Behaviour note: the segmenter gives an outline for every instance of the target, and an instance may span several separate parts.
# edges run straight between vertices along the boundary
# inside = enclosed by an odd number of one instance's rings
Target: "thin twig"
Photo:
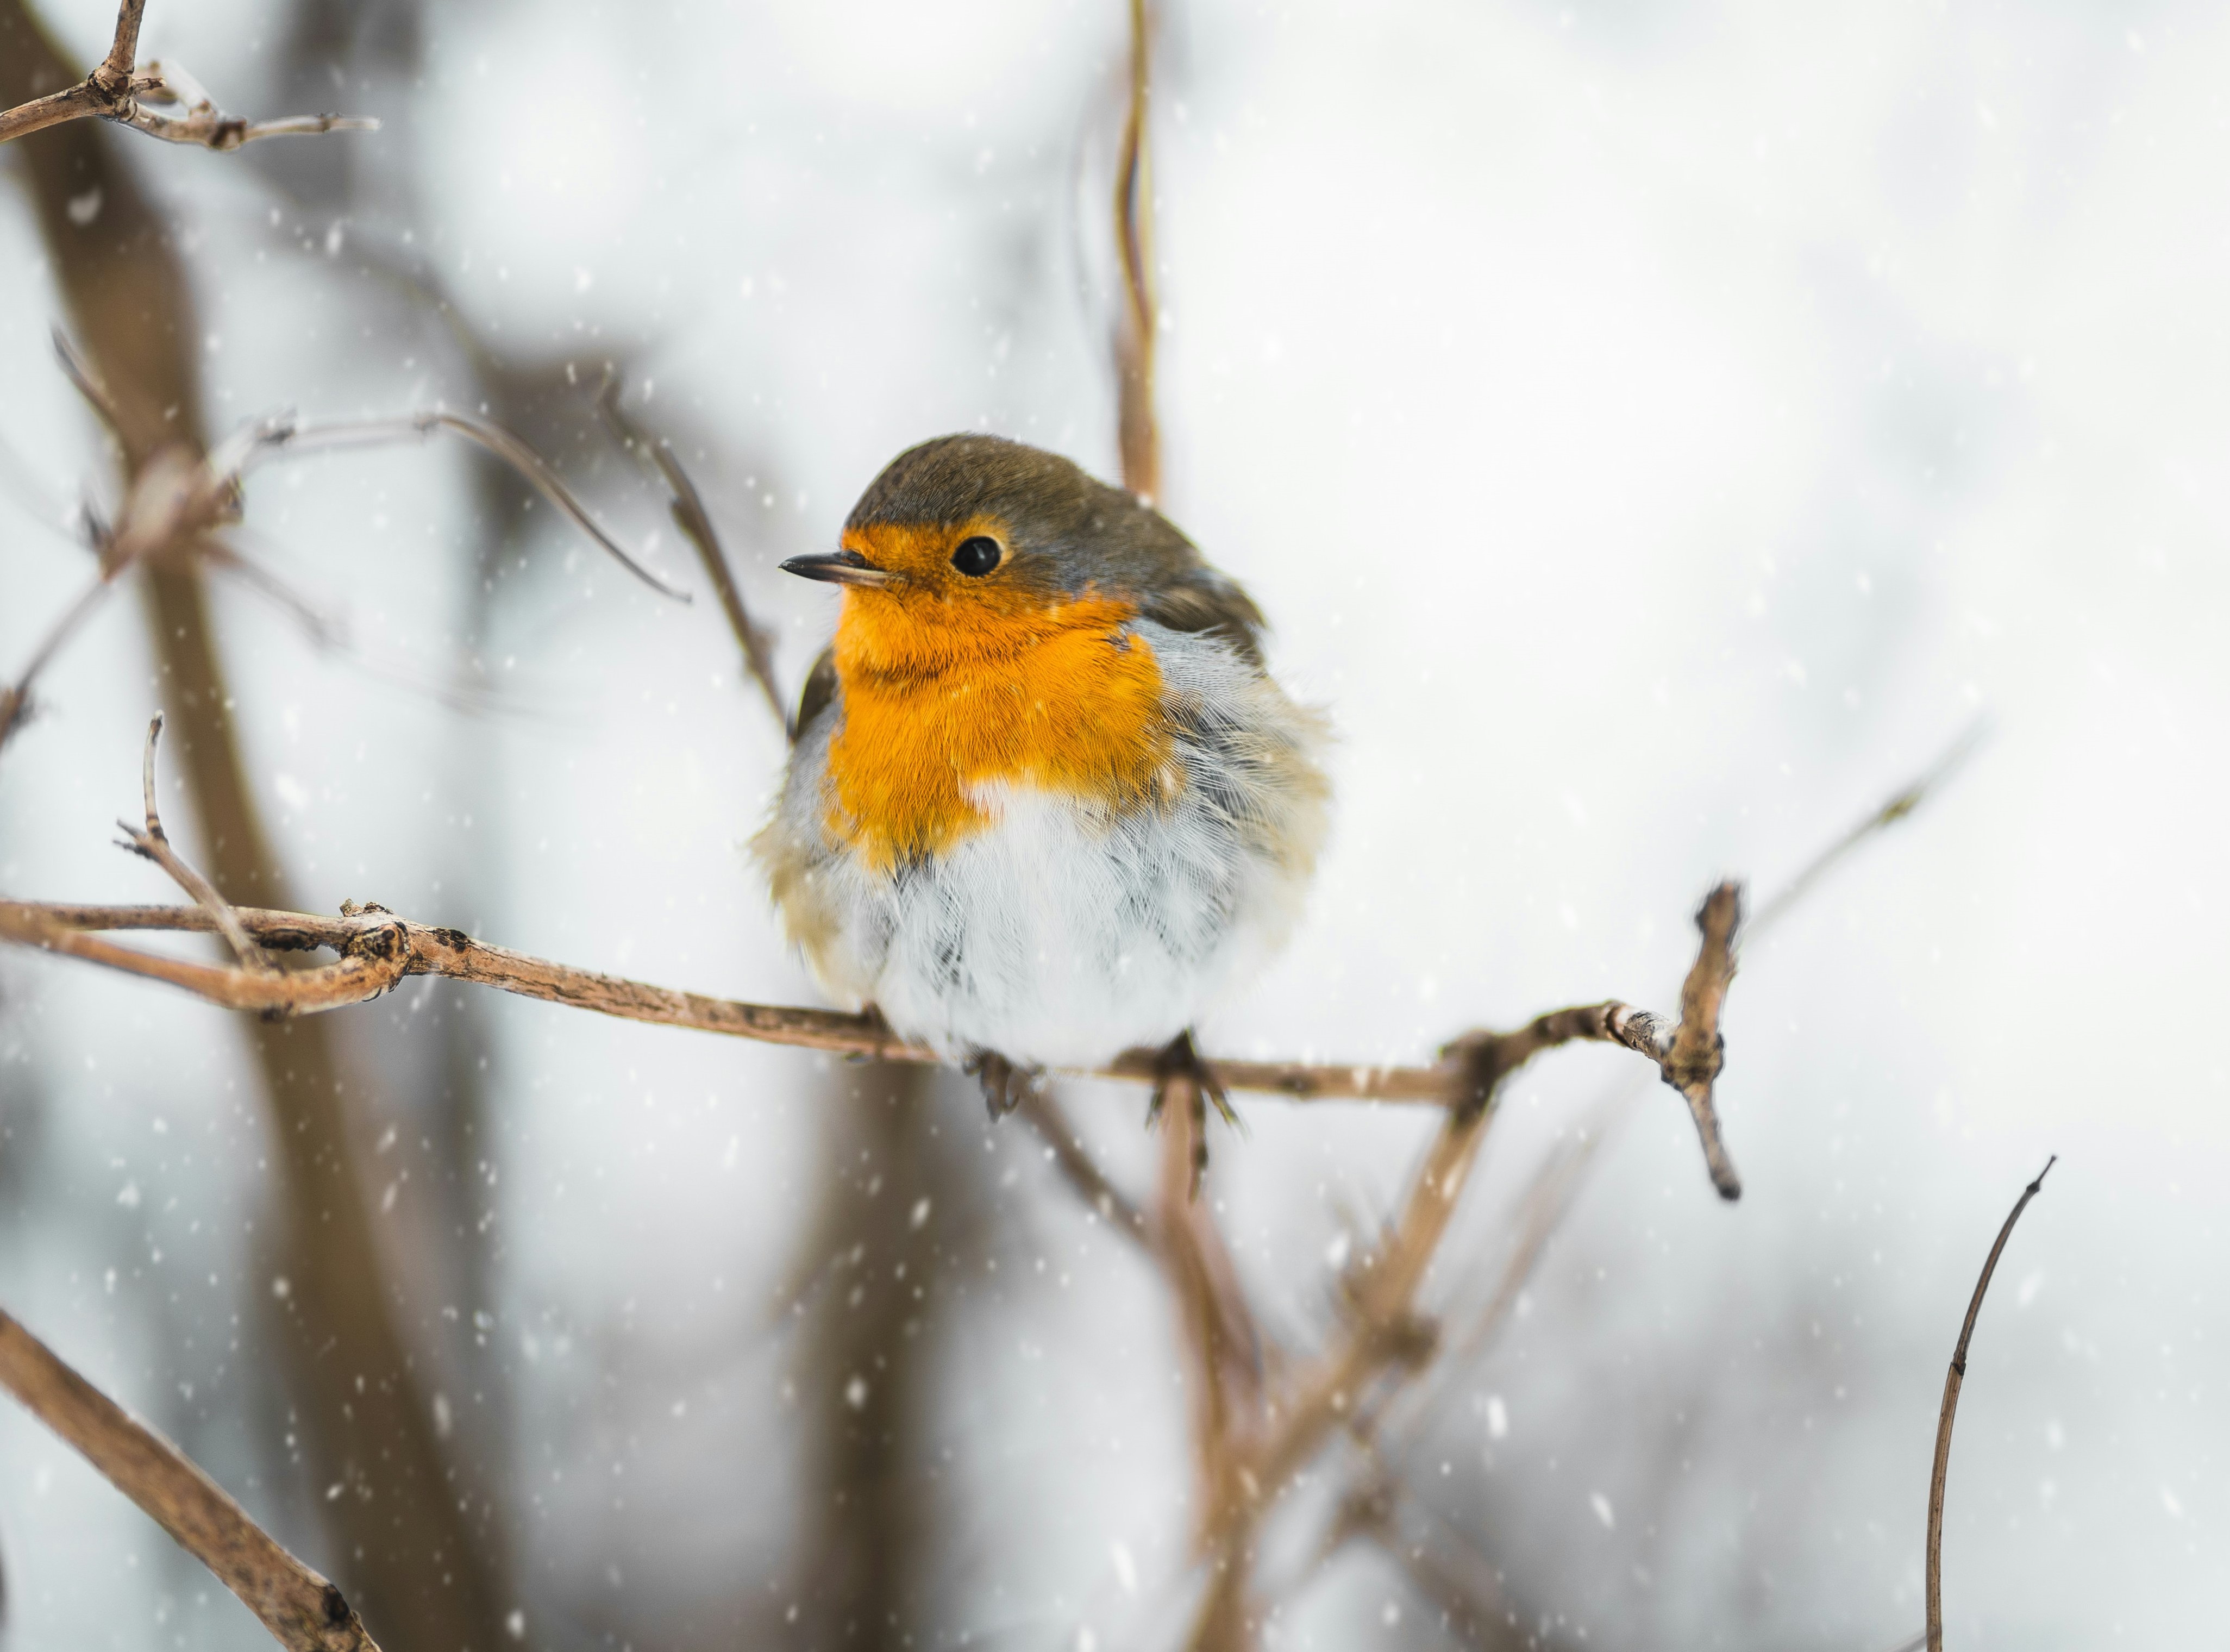
[[[1046,1142],[1054,1165],[1085,1203],[1114,1229],[1132,1238],[1151,1250],[1154,1238],[1143,1210],[1117,1187],[1084,1147],[1065,1113],[1044,1087],[1028,1087],[1015,1111]]]
[[[256,976],[276,973],[271,965],[248,935],[235,913],[204,876],[174,849],[158,812],[155,757],[164,722],[160,713],[151,720],[143,762],[144,830],[120,820],[118,828],[126,835],[121,846],[158,865],[206,913],[245,970]]]
[[[1700,948],[1684,989],[1681,1023],[1616,1003],[1557,1012],[1509,1035],[1473,1034],[1450,1047],[1461,1077],[1390,1231],[1348,1274],[1347,1332],[1277,1404],[1273,1427],[1237,1453],[1221,1500],[1207,1512],[1208,1547],[1228,1572],[1242,1569],[1256,1526],[1272,1502],[1315,1455],[1327,1437],[1363,1412],[1374,1384],[1388,1371],[1422,1367],[1438,1353],[1438,1329],[1417,1313],[1415,1300],[1476,1160],[1506,1080],[1544,1049],[1577,1038],[1608,1039],[1649,1055],[1712,1129],[1705,1136],[1707,1162],[1724,1196],[1734,1181],[1723,1152],[1711,1158],[1716,1126],[1709,1091],[1717,1072],[1718,1020],[1731,972],[1731,942],[1739,907],[1739,887],[1729,882],[1715,889],[1698,914]],[[1228,1604],[1213,1597],[1196,1623],[1194,1645],[1205,1645],[1210,1612],[1229,1610]]]
[[[96,579],[60,615],[37,645],[15,682],[0,691],[0,745],[3,745],[22,723],[31,707],[31,690],[35,681],[77,629],[92,615],[112,586],[105,576]]]
[[[217,1484],[167,1441],[132,1417],[3,1311],[0,1311],[0,1384],[46,1426],[70,1445],[238,1597],[281,1644],[300,1652],[379,1652],[376,1644],[338,1588],[292,1554],[254,1522]]]
[[[163,140],[225,152],[267,137],[378,129],[377,119],[325,114],[254,122],[222,113],[206,91],[180,65],[150,62],[143,72],[134,67],[145,0],[122,0],[111,48],[103,61],[82,82],[0,113],[0,143],[73,120],[96,117],[126,126]],[[180,114],[163,113],[147,106],[150,103],[179,107]]]
[[[96,547],[100,572],[93,583],[55,619],[13,683],[0,691],[0,746],[18,729],[31,704],[31,692],[37,678],[100,604],[123,573],[140,561],[165,554],[184,536],[196,531],[213,513],[198,461],[181,445],[155,453],[134,479],[117,525],[100,534]],[[98,410],[104,403],[98,382],[87,378],[78,383]]]
[[[2056,1161],[2056,1153],[2023,1191],[2006,1219],[1987,1257],[1971,1298],[1948,1371],[1941,1407],[1930,1491],[1926,1543],[1926,1644],[1928,1652],[1942,1652],[1941,1549],[1944,1500],[1955,1413],[1965,1371],[1969,1345],[1991,1277],[2017,1221],[2031,1201],[2040,1193],[2045,1177]]]
[[[1762,904],[1745,926],[1741,940],[1746,940],[1780,919],[1830,870],[1866,840],[1910,816],[1939,787],[1963,766],[1982,743],[1988,732],[1987,720],[1978,718],[1963,731],[1933,764],[1821,854],[1771,899]]]
[[[1122,481],[1130,492],[1152,502],[1161,498],[1161,447],[1155,407],[1156,302],[1151,272],[1152,239],[1151,166],[1147,120],[1150,85],[1150,26],[1145,0],[1129,0],[1131,48],[1125,119],[1117,162],[1113,203],[1115,234],[1123,284],[1122,306],[1115,340],[1118,399],[1118,423]]]
[[[732,631],[743,653],[746,668],[760,687],[777,721],[790,740],[796,737],[775,675],[771,647],[766,632],[750,616],[718,534],[701,497],[667,438],[650,439],[630,421],[620,405],[622,382],[616,370],[608,371],[596,398],[596,409],[609,429],[624,448],[640,456],[659,474],[669,492],[669,513],[675,525],[697,550],[701,565],[712,584]]]
[[[65,374],[119,442],[123,440],[121,416],[96,369],[60,326],[50,328],[50,340]]]
[[[533,448],[506,429],[487,419],[438,407],[395,419],[302,425],[276,421],[258,430],[251,451],[242,458],[241,470],[264,456],[420,437],[444,429],[474,442],[512,466],[516,471],[641,582],[669,598],[686,603],[692,597],[657,575],[619,543]]]
[[[257,464],[276,457],[424,436],[442,429],[470,440],[508,463],[631,574],[664,596],[688,603],[690,595],[669,584],[625,549],[532,447],[503,427],[470,415],[438,409],[397,419],[306,426],[285,417],[244,425],[203,459],[182,443],[158,450],[134,475],[117,524],[97,538],[100,577],[57,617],[13,682],[0,689],[0,746],[20,727],[31,706],[34,682],[127,570],[143,561],[169,554],[181,546],[225,566],[296,609],[324,636],[323,623],[278,581],[212,538],[209,531],[238,522],[243,477]],[[68,339],[57,329],[53,342],[66,374],[113,432],[119,429],[116,409],[100,378]],[[781,715],[770,674],[759,679]]]

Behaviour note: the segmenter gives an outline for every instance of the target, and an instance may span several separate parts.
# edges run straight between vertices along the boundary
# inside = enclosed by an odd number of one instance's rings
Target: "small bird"
[[[787,932],[825,990],[977,1075],[994,1119],[1019,1103],[1049,1067],[1093,1067],[1144,1044],[1225,1106],[1191,1040],[1191,1027],[1281,945],[1295,921],[1326,829],[1330,789],[1318,761],[1326,735],[1320,715],[1296,706],[1264,669],[1258,608],[1156,509],[1056,455],[998,436],[958,434],[923,442],[891,461],[850,512],[836,553],[791,558],[783,571],[843,587],[836,632],[804,686],[784,786],[772,819],[753,842]]]

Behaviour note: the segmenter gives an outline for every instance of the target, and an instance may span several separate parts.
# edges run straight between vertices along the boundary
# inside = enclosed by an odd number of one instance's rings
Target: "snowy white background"
[[[1463,1519],[1559,1637],[1593,1644],[1884,1649],[1916,1629],[1924,1495],[1943,1365],[1977,1264],[2021,1184],[2063,1157],[2023,1223],[1978,1333],[1953,1461],[1950,1622],[1963,1648],[2214,1644],[2229,1543],[2220,853],[2230,654],[2230,16],[2203,4],[1170,6],[1157,113],[1170,513],[1262,604],[1281,676],[1337,719],[1337,841],[1290,953],[1206,1035],[1212,1049],[1381,1059],[1610,993],[1668,1008],[1692,948],[1687,918],[1724,871],[1765,892],[1986,716],[1990,736],[1921,816],[1872,845],[1743,960],[1722,1097],[1748,1197],[1711,1197],[1682,1109],[1654,1092],[1624,1116],[1511,1333],[1450,1394],[1422,1459],[1436,1505]],[[831,543],[851,499],[908,442],[961,427],[1021,436],[1113,468],[1099,196],[1122,8],[488,4],[428,13],[422,73],[361,80],[311,106],[373,107],[366,206],[345,223],[306,215],[287,166],[142,145],[133,156],[186,226],[212,416],[393,412],[467,390],[454,334],[358,255],[365,247],[436,270],[466,319],[499,350],[553,366],[623,351],[781,634],[793,685],[826,634],[826,591],[773,565]],[[219,610],[261,802],[306,902],[372,898],[511,945],[664,984],[809,1001],[740,847],[782,758],[711,606],[661,603],[552,528],[526,539],[499,603],[470,565],[476,495],[455,453],[409,448],[267,474],[248,519],[264,553],[347,619],[357,649],[320,654],[265,603],[228,588]],[[816,1177],[815,1059],[513,1002],[483,1003],[493,1089],[480,1205],[496,1214],[487,1354],[519,1399],[481,1430],[519,1465],[578,1470],[508,1526],[526,1601],[549,1578],[616,1567],[629,1589],[780,1578],[790,1365],[771,1309]],[[268,1383],[224,1358],[270,1273],[252,1081],[237,1029],[164,990],[20,956],[0,959],[0,1299],[222,1476],[246,1485],[282,1456]],[[1188,1468],[1168,1312],[1138,1263],[1087,1228],[1017,1127],[983,1149],[1005,1273],[939,1345],[943,1584],[924,1645],[1166,1643],[1180,1623]],[[0,1409],[0,1526],[16,1645],[245,1645],[253,1626],[100,1481],[14,1410]],[[134,798],[149,661],[135,607],[113,605],[51,675],[48,713],[0,759],[0,883],[10,894],[160,899],[158,874],[105,846]],[[1421,1139],[1415,1116],[1254,1100],[1215,1192],[1274,1323],[1298,1340],[1324,1322],[1325,1251],[1346,1212],[1383,1213]],[[57,300],[22,190],[0,184],[0,439],[59,500],[102,474],[95,433],[49,364]],[[1448,1261],[1486,1266],[1507,1231],[1498,1204],[1556,1133],[1628,1076],[1611,1052],[1543,1062],[1518,1085]],[[144,55],[177,55],[236,111],[289,113],[270,68],[281,8],[154,1]],[[0,669],[12,670],[82,573],[58,511],[11,481],[0,499]],[[1437,1644],[1398,1577],[1360,1552],[1341,1560],[1283,1613],[1284,1643]],[[1071,1095],[1106,1158],[1143,1186],[1135,1091]],[[609,457],[558,456],[637,544],[658,505]],[[347,1026],[367,1052],[423,1036],[454,1000],[408,991]],[[363,1123],[413,1159],[422,1062]],[[424,687],[482,663],[503,708],[466,719]],[[105,45],[105,0],[43,9],[82,61]],[[982,1134],[973,1100],[948,1096],[950,1131]]]

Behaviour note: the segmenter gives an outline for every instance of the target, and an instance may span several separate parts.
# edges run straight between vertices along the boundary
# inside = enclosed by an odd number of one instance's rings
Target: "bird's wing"
[[[1189,568],[1150,587],[1139,605],[1142,615],[1175,631],[1215,636],[1228,643],[1242,658],[1259,667],[1262,662],[1260,636],[1266,623],[1258,608],[1240,584],[1196,558]]]
[[[834,700],[839,685],[832,644],[823,649],[806,677],[801,694],[795,728],[796,736],[802,738],[811,724]]]

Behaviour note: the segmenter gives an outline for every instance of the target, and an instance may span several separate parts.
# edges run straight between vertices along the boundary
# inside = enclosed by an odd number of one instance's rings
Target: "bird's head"
[[[1018,650],[1080,625],[1108,625],[1142,613],[1185,629],[1235,629],[1250,653],[1259,616],[1240,589],[1205,565],[1190,543],[1152,508],[1129,494],[1099,482],[1064,457],[994,436],[961,435],[934,439],[900,454],[872,483],[847,519],[837,552],[786,560],[784,571],[845,588],[837,640],[839,660],[908,669]]]

